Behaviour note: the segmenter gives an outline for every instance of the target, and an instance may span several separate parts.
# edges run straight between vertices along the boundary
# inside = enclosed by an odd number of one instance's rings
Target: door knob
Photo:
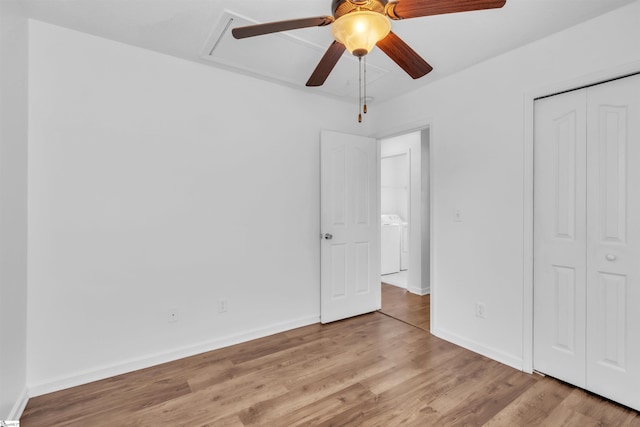
[[[610,261],[614,261],[618,258],[613,254],[607,254],[606,256],[606,260]]]
[[[329,233],[325,233],[327,234],[324,234],[324,238],[327,240],[331,240],[333,237],[333,235]]]

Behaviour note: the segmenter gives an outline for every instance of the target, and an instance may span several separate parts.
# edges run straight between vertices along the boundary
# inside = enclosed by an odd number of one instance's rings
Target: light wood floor
[[[430,295],[421,296],[413,294],[402,288],[392,285],[383,282],[381,287],[382,299],[382,305],[381,312],[397,319],[415,326],[426,331],[430,331]]]
[[[147,369],[31,399],[20,422],[22,427],[45,426],[245,426],[249,425],[272,426],[320,425],[349,426],[438,426],[461,425],[516,426],[543,425],[558,426],[640,426],[638,413],[552,379],[523,373],[434,337],[423,330],[377,312],[326,325],[313,325]]]

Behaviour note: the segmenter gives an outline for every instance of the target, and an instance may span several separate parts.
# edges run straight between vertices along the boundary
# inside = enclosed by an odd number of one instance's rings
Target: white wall
[[[27,281],[26,277],[27,243],[26,217],[27,213],[27,56],[28,40],[27,21],[22,12],[23,2],[16,0],[1,0],[0,5],[0,420],[17,419],[27,400],[26,379],[26,341]]]
[[[431,140],[433,205],[433,272],[432,293],[434,312],[432,331],[438,335],[517,367],[523,365],[523,291],[525,279],[523,237],[525,224],[524,189],[525,94],[538,88],[573,81],[577,78],[640,60],[640,1],[623,8],[480,64],[414,92],[381,105],[372,112],[375,123],[393,123],[396,129],[429,119],[432,124]],[[475,302],[486,304],[486,320],[475,317]],[[453,222],[455,208],[461,210],[462,222]]]
[[[421,132],[417,131],[381,140],[381,157],[383,158],[387,156],[404,152],[409,156],[409,210],[408,215],[404,218],[409,224],[409,248],[408,283],[407,289],[411,292],[421,295],[429,294],[429,287],[428,276],[423,276],[422,269],[416,266],[422,266],[422,177],[423,170],[421,148]]]
[[[365,133],[349,113],[351,105],[129,46],[34,21],[30,27],[29,264],[28,383],[34,395],[259,336],[319,321],[319,135],[322,128]],[[216,308],[220,299],[228,300],[228,312],[220,315]],[[179,321],[168,324],[169,310],[177,310]]]

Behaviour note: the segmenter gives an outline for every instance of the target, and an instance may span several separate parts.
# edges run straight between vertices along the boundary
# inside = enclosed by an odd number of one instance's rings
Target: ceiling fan
[[[406,43],[392,31],[390,19],[396,20],[451,13],[500,8],[505,4],[507,0],[339,0],[332,0],[332,16],[322,16],[287,20],[234,28],[231,34],[237,39],[245,38],[273,33],[317,26],[319,27],[331,25],[331,30],[334,40],[307,81],[306,86],[322,86],[346,49],[361,59],[377,46],[415,80],[431,72],[432,67]]]
[[[330,46],[306,84],[308,86],[321,86],[347,48],[354,56],[363,57],[376,45],[393,60],[414,79],[420,78],[431,71],[432,67],[391,30],[390,19],[397,20],[450,13],[499,8],[503,7],[507,0],[401,0],[388,2],[388,0],[332,0],[333,16],[323,16],[280,21],[235,28],[232,31],[233,36],[238,39],[285,31],[310,27],[332,25],[332,34],[336,40]]]

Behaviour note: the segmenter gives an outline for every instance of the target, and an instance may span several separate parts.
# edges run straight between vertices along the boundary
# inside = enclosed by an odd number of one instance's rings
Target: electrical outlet
[[[178,311],[175,309],[170,309],[168,312],[168,317],[167,319],[169,323],[173,323],[178,321],[179,320]]]
[[[484,319],[485,317],[486,308],[484,303],[478,302],[476,302],[475,309],[475,313],[476,317]]]
[[[228,311],[228,300],[226,299],[222,299],[218,300],[218,312],[220,313],[224,313]]]

